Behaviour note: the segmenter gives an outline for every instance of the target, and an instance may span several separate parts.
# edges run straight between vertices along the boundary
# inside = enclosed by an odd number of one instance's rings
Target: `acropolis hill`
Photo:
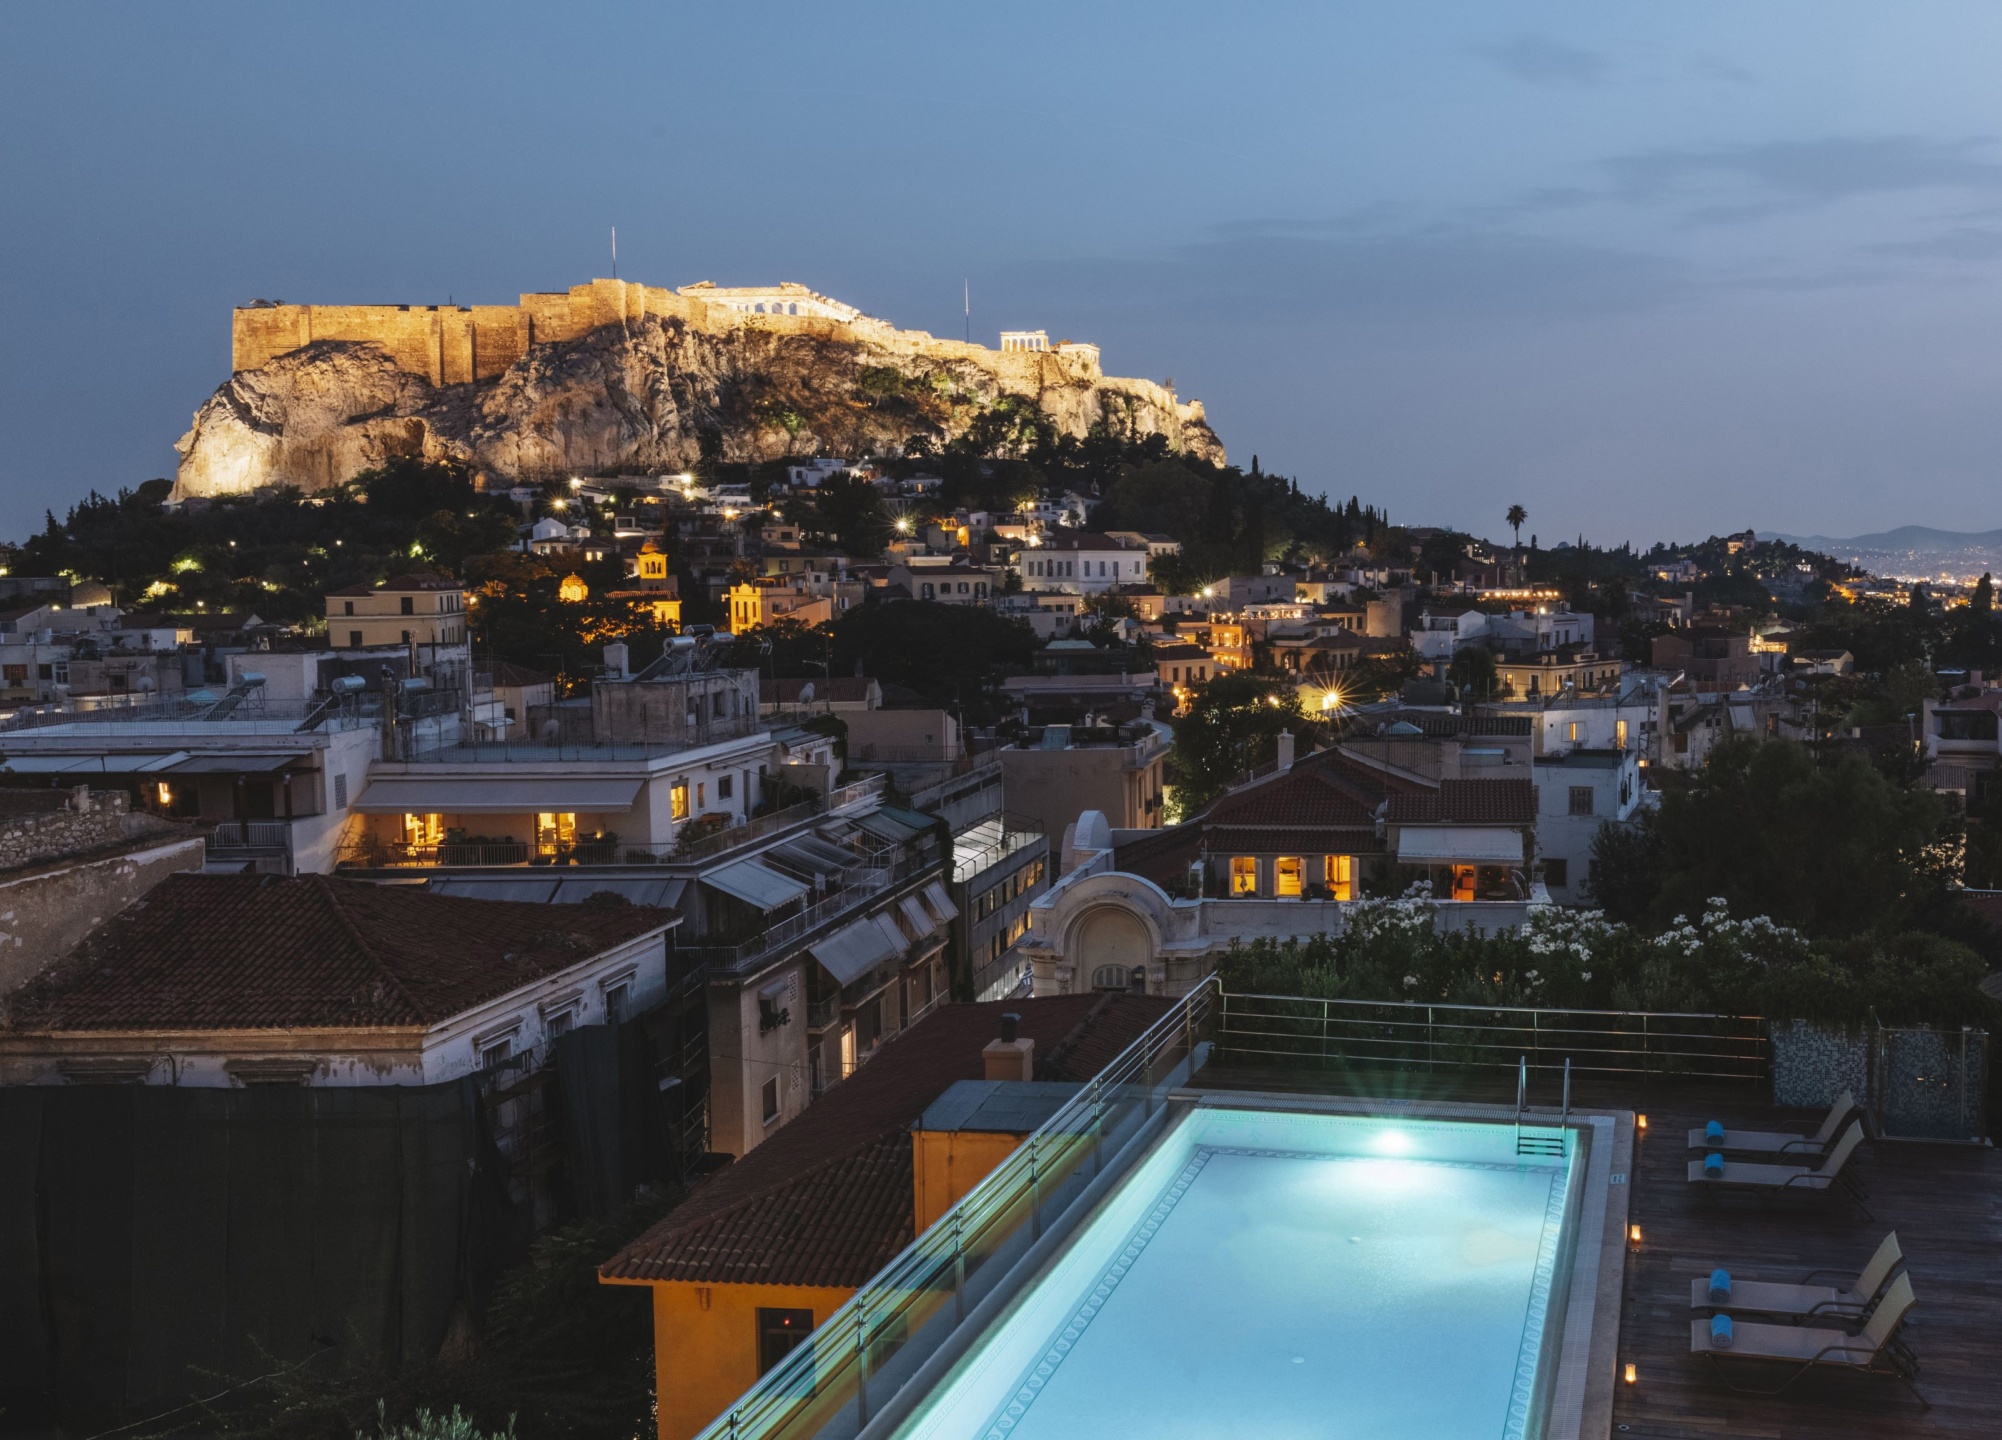
[[[522,295],[518,306],[255,304],[233,312],[233,375],[201,408],[181,441],[177,496],[216,496],[278,485],[323,489],[396,455],[462,460],[494,482],[684,470],[706,455],[731,462],[809,455],[898,453],[915,435],[947,442],[1009,396],[1032,403],[1060,432],[1081,437],[1100,424],[1134,436],[1162,433],[1174,448],[1220,462],[1224,454],[1197,401],[1183,401],[1156,382],[1103,376],[1096,346],[1047,341],[1040,331],[1006,333],[1000,350],[902,330],[796,284],[731,289],[704,283],[673,290],[602,278],[563,292]]]

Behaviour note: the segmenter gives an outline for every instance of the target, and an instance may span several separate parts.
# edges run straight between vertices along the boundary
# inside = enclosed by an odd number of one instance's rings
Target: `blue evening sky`
[[[607,227],[619,227],[621,275],[653,283],[801,281],[905,326],[960,333],[962,280],[971,280],[976,339],[1021,326],[1101,343],[1109,372],[1166,378],[1203,401],[1233,457],[1388,506],[1395,519],[1503,533],[1502,509],[1520,500],[1540,536],[1647,541],[1755,526],[1843,535],[1910,522],[1971,529],[2002,526],[2002,7],[1990,3],[1519,3],[836,5],[345,4],[8,6],[0,29],[0,534],[18,535],[81,494],[172,473],[172,442],[228,369],[228,308],[256,297],[329,302],[500,302],[607,273]]]

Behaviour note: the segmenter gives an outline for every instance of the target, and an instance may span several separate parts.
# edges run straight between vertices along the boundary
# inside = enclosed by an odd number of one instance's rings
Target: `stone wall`
[[[130,796],[124,791],[93,791],[81,786],[65,791],[0,791],[0,872],[57,858],[100,849],[149,833],[180,828],[151,815],[130,813]]]
[[[8,858],[0,862],[0,998],[64,955],[104,921],[146,893],[169,874],[202,867],[205,848],[203,837],[186,826],[128,812],[123,792],[87,792],[89,809],[32,809],[17,797],[23,792],[0,792],[0,852]],[[73,802],[72,792],[25,792],[33,796]]]
[[[1104,376],[1094,347],[1003,351],[904,329],[864,315],[747,313],[697,287],[681,292],[616,280],[596,280],[565,292],[523,295],[514,307],[262,305],[233,312],[233,374],[201,408],[179,443],[178,497],[234,495],[280,484],[318,491],[402,455],[460,462],[508,484],[570,475],[674,473],[709,455],[729,461],[895,453],[917,433],[943,444],[1004,399],[1032,401],[1058,433],[1082,438],[1099,426],[1129,436],[1163,435],[1173,449],[1222,464],[1225,455],[1200,405],[1151,380]]]

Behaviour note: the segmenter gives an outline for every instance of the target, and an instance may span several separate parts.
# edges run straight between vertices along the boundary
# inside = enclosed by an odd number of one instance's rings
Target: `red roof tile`
[[[977,1004],[947,1005],[886,1044],[878,1055],[762,1144],[697,1189],[682,1205],[600,1268],[605,1278],[859,1287],[915,1237],[911,1127],[929,1104],[956,1080],[983,1078],[982,1047],[999,1033],[999,1015],[1009,1009],[1021,1015],[1021,1035],[1036,1041],[1038,1079],[1083,1081],[1099,1071],[1171,1006],[1167,999],[1114,992]]]
[[[1454,823],[1528,825],[1536,822],[1536,802],[1533,784],[1527,779],[1449,779],[1442,782],[1436,794],[1420,793],[1393,796],[1386,818],[1395,823]]]
[[[477,1004],[679,920],[673,910],[627,906],[605,908],[475,900],[327,877],[176,874],[119,914],[65,959],[0,1003],[0,1032],[157,1029],[217,1030],[344,1027],[427,1027]]]

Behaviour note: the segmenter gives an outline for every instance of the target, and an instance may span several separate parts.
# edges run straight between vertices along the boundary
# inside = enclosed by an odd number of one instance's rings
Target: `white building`
[[[1637,750],[1582,748],[1538,755],[1532,765],[1538,797],[1536,838],[1542,884],[1554,902],[1579,905],[1588,903],[1593,843],[1603,825],[1630,823],[1643,804],[1644,797]]]
[[[666,934],[677,922],[675,911],[637,907],[571,910],[557,929],[541,905],[458,899],[345,879],[179,874],[168,879],[11,997],[0,1031],[0,1084],[35,1085],[115,1081],[217,1088],[276,1083],[317,1086],[429,1085],[464,1077],[537,1047],[573,1027],[619,1021],[658,1003],[666,988]]]
[[[1119,586],[1145,583],[1150,558],[1146,548],[1088,531],[1061,528],[1047,538],[1043,544],[1024,551],[1018,560],[1025,592],[1051,591],[1078,594],[1096,594]]]

